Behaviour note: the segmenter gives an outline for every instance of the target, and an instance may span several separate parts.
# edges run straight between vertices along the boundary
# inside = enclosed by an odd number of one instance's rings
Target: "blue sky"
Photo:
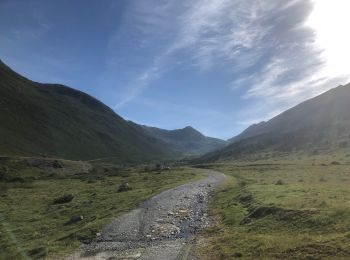
[[[150,0],[146,1],[134,0],[103,1],[83,0],[79,1],[23,0],[0,0],[0,58],[15,70],[33,80],[41,82],[60,83],[82,90],[101,100],[125,118],[143,124],[169,129],[181,128],[190,125],[207,135],[226,139],[235,135],[251,124],[268,119],[289,107],[338,85],[346,83],[350,78],[346,70],[350,57],[348,49],[350,41],[346,34],[346,27],[350,21],[345,11],[349,5],[345,0],[326,1],[290,0],[283,1],[269,0]]]

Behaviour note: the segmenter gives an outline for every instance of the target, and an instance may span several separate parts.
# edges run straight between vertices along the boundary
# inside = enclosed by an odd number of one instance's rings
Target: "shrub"
[[[60,204],[67,203],[71,202],[74,198],[75,197],[71,194],[65,194],[61,196],[55,199],[54,198],[53,204]]]
[[[233,254],[233,257],[237,258],[241,258],[243,256],[242,253],[238,252],[237,252]]]
[[[78,222],[83,220],[83,216],[72,216],[69,221],[66,222],[65,225],[69,225],[74,224]]]
[[[27,253],[28,255],[29,256],[34,259],[39,259],[45,257],[47,254],[47,249],[44,247],[39,247],[28,251]]]
[[[13,176],[15,177],[11,177],[7,180],[10,182],[25,183],[25,179],[23,177],[17,176]]]
[[[0,196],[5,196],[7,195],[8,185],[5,183],[0,183]]]
[[[161,170],[162,168],[161,164],[157,163],[159,164],[156,164],[155,169],[157,170]]]
[[[63,163],[59,161],[55,160],[52,164],[53,168],[63,168]]]
[[[333,161],[332,163],[331,161],[331,165],[339,165],[341,164],[337,161]]]
[[[125,182],[121,184],[118,188],[118,192],[125,192],[127,191],[132,190],[132,189],[129,184],[130,183]]]
[[[247,186],[248,183],[245,181],[241,181],[237,184],[239,184],[239,186],[243,187]]]
[[[276,185],[283,185],[286,183],[282,180],[278,180],[275,184]]]
[[[0,170],[0,181],[5,181],[7,177],[5,173],[6,172],[1,171],[1,168]]]

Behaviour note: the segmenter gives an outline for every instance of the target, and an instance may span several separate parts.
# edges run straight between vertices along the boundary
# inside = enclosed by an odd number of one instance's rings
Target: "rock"
[[[238,252],[237,252],[233,254],[233,257],[238,258],[242,257],[243,256],[242,253]]]
[[[331,161],[331,165],[339,165],[341,164],[337,161],[333,161],[332,163]]]
[[[125,182],[121,184],[118,188],[118,192],[124,192],[132,190],[132,189],[129,184],[130,183]]]
[[[277,185],[284,185],[285,184],[283,180],[279,180],[274,184]]]
[[[37,247],[39,248],[35,248],[27,252],[28,256],[29,256],[34,259],[37,259],[42,258],[46,256],[48,252],[46,248],[44,247]]]
[[[74,198],[75,197],[71,194],[65,194],[61,196],[55,199],[54,198],[53,204],[60,204],[67,203],[71,202]]]
[[[65,225],[70,225],[78,222],[83,220],[83,216],[72,216],[69,221],[66,222]]]
[[[152,233],[156,235],[156,236],[165,237],[170,237],[171,235],[178,234],[180,231],[180,229],[175,225],[169,223],[166,223],[162,224],[157,224],[153,226]]]
[[[59,168],[63,168],[63,163],[59,161],[55,160],[54,162],[53,160],[52,167],[56,169]]]

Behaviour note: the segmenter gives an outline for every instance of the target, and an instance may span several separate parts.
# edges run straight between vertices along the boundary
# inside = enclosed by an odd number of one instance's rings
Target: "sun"
[[[316,33],[316,40],[315,44],[323,50],[322,58],[326,61],[325,71],[329,76],[350,75],[350,17],[349,13],[350,7],[350,0],[314,0],[314,8],[307,22],[307,26],[312,27]]]

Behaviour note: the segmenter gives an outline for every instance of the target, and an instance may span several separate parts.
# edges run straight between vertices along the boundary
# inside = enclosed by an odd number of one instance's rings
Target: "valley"
[[[0,61],[0,259],[214,259],[350,259],[350,171],[350,116],[350,85],[339,86],[294,107],[265,122],[252,125],[238,135],[226,141],[206,136],[191,126],[170,130],[142,125],[124,119],[100,101],[85,93],[63,85],[38,83],[23,77]]]

